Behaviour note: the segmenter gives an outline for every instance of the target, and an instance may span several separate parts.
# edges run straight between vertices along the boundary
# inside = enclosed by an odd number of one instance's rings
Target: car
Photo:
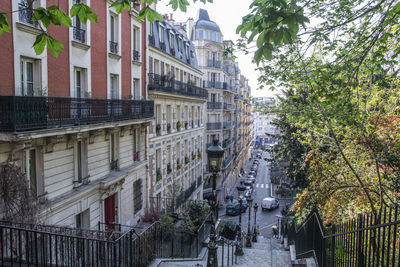
[[[252,192],[252,184],[250,181],[250,185],[246,185],[245,188],[246,186],[246,191],[248,191]]]
[[[250,177],[249,179],[249,177],[246,179],[250,181],[254,184],[256,180],[254,177]]]
[[[252,166],[251,169],[251,171],[255,171],[259,168],[258,167]]]
[[[247,190],[247,186],[248,187],[252,188],[253,186],[253,182],[250,180],[245,180],[243,184],[246,188]]]
[[[235,199],[230,204],[229,202],[226,206],[226,215],[239,215],[240,209],[240,205],[239,201]],[[241,212],[243,213],[246,211],[247,207],[247,203],[246,199],[243,199],[242,204]]]
[[[257,171],[255,170],[251,170],[249,173],[249,175],[256,176]]]
[[[250,190],[246,190],[244,196],[247,198],[251,196],[252,191]]]
[[[276,199],[271,197],[267,197],[266,199],[265,197],[261,203],[261,207],[263,211],[266,210],[272,210],[279,207],[279,201]]]

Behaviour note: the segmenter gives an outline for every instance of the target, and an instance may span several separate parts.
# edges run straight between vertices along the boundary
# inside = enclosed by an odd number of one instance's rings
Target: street
[[[253,191],[252,195],[253,201],[253,207],[256,202],[259,207],[257,213],[257,225],[259,225],[260,236],[261,235],[265,237],[272,237],[272,232],[271,227],[277,223],[278,218],[276,215],[280,216],[280,209],[284,207],[285,202],[280,201],[280,207],[272,211],[262,211],[261,206],[261,201],[266,197],[271,196],[271,184],[269,168],[270,163],[264,160],[264,158],[269,156],[269,153],[264,151],[259,165],[255,183],[253,185]],[[223,220],[230,221],[236,223],[239,221],[239,216],[231,216],[225,215],[225,204],[224,208],[220,210],[220,218]],[[248,231],[248,208],[245,213],[242,213],[242,231]],[[249,172],[255,157],[253,157],[251,161],[247,160],[245,169],[246,173],[240,180],[245,180]],[[252,207],[251,214],[251,229],[253,229],[254,223],[254,210]],[[237,189],[231,191],[235,192],[233,197],[237,199],[238,195]],[[240,181],[238,178],[238,185]]]

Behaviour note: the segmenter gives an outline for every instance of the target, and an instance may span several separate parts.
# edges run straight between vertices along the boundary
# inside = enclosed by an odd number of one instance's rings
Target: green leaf
[[[80,3],[76,3],[78,4],[74,4],[71,9],[70,12],[71,17],[78,16],[79,20],[83,23],[85,24],[86,23],[88,19],[92,22],[97,23],[97,16],[95,12],[88,6],[84,4]]]
[[[60,41],[56,40],[50,36],[47,36],[47,46],[50,51],[54,57],[58,58],[58,52],[60,52],[64,51],[64,47],[62,43]]]
[[[0,35],[4,32],[2,31],[10,32],[11,30],[11,28],[8,22],[8,15],[5,13],[0,13]]]
[[[120,14],[124,9],[129,10],[130,10],[130,1],[128,0],[116,0],[118,1],[114,1],[110,6],[115,8],[117,13]]]
[[[36,39],[33,45],[34,50],[37,55],[38,55],[42,54],[45,48],[47,40],[47,34],[45,33],[43,33],[37,36],[36,35]]]

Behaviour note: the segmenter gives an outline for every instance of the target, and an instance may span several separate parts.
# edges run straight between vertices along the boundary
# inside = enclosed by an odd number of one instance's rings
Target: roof
[[[219,27],[215,22],[210,20],[208,13],[208,11],[203,9],[199,9],[198,18],[198,19],[196,22],[195,26],[197,29],[201,29],[200,28],[214,31],[221,32]]]

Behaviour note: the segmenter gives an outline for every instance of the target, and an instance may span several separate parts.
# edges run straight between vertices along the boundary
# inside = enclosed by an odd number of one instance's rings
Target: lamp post
[[[258,209],[258,205],[256,202],[254,205],[254,228],[252,242],[257,242],[257,237],[256,222],[256,214]]]
[[[250,224],[252,203],[253,200],[250,195],[247,199],[248,206],[249,210],[248,225],[248,232],[246,238],[246,247],[252,247],[251,240],[251,235]]]
[[[239,185],[237,187],[239,198],[239,205],[240,203],[239,212],[239,221],[238,238],[236,246],[235,255],[240,256],[244,255],[242,248],[242,227],[241,229],[242,218],[241,216],[242,210],[243,196],[242,196],[244,189],[245,191],[245,186],[243,185],[243,181],[241,181]]]
[[[216,223],[218,216],[217,204],[216,183],[217,174],[221,169],[222,162],[224,151],[222,147],[218,145],[218,140],[213,140],[213,145],[207,148],[207,152],[209,167],[209,169],[212,173],[212,177],[213,181],[212,188],[213,199],[212,204],[212,223],[213,223],[210,234],[210,240],[208,244],[208,250],[207,267],[218,267],[217,255],[217,251],[218,247],[216,243],[216,233],[215,229]]]

